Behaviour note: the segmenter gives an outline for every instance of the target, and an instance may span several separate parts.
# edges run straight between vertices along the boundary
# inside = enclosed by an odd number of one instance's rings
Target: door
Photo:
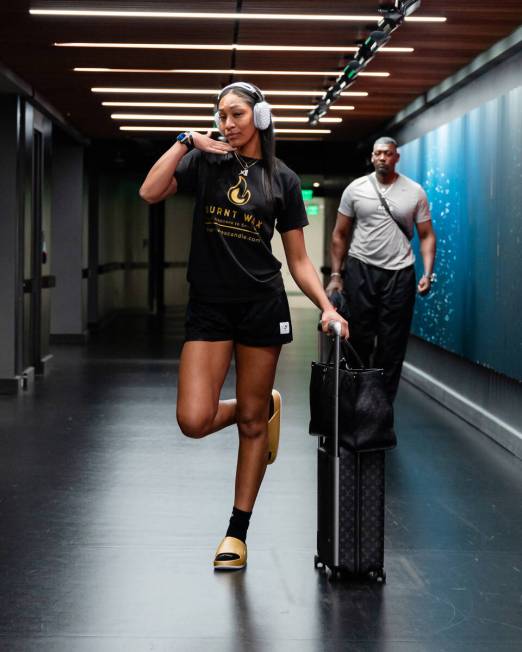
[[[37,374],[43,373],[45,361],[49,356],[50,295],[50,290],[54,285],[54,278],[50,274],[49,240],[50,234],[50,216],[49,191],[46,174],[49,153],[47,145],[50,137],[50,123],[36,112],[30,105],[25,105],[25,151],[26,159],[24,187],[25,203],[23,226],[23,286],[24,292],[22,361],[24,370],[32,367]]]

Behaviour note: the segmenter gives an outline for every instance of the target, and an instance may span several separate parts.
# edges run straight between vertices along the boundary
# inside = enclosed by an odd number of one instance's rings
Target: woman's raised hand
[[[197,149],[211,153],[224,154],[234,151],[234,149],[230,144],[210,138],[211,130],[204,134],[197,132],[192,132],[192,138],[194,145]]]

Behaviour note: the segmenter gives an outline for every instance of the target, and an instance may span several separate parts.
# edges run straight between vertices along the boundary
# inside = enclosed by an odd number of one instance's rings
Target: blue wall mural
[[[399,170],[423,185],[429,197],[434,225],[438,238],[437,273],[438,281],[428,298],[418,298],[412,332],[432,343],[517,379],[522,379],[522,86],[492,101],[402,147]],[[417,242],[415,242],[418,273],[422,273],[422,263]]]

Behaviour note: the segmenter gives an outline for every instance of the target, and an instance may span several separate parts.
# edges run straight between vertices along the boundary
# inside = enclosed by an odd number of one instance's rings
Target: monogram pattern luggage
[[[318,500],[317,507],[318,519],[316,567],[330,569],[330,578],[334,580],[341,577],[385,581],[384,558],[385,459],[385,451],[355,453],[339,445],[338,428],[334,427],[333,437],[319,437],[318,452]],[[338,369],[340,352],[338,331],[335,331],[335,364]],[[334,417],[334,423],[337,427],[337,413]],[[338,398],[338,387],[333,390]]]

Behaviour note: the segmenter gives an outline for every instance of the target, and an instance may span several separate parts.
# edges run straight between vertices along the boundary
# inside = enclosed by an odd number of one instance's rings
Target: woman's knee
[[[213,421],[213,415],[198,412],[193,409],[188,411],[178,408],[177,413],[177,422],[183,434],[188,437],[193,438],[200,438],[205,436],[210,431]]]
[[[244,437],[249,439],[253,439],[265,436],[267,433],[267,419],[260,415],[249,414],[240,414],[237,420],[237,424],[240,437]]]

